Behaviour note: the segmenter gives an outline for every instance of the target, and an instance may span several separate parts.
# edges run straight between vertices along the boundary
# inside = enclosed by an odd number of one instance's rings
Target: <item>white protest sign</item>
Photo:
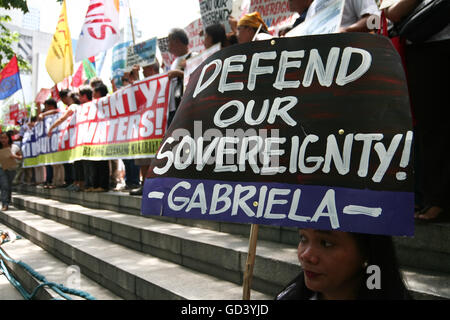
[[[126,65],[127,49],[131,44],[131,42],[124,42],[114,46],[112,53],[112,64],[111,66],[112,76],[115,81],[117,86],[121,86],[121,78],[124,74]]]
[[[189,52],[201,52],[205,49],[204,44],[204,37],[199,35],[202,30],[203,32],[203,24],[201,19],[200,18],[196,20],[195,20],[189,24],[189,25],[184,28],[188,36],[189,40]]]
[[[289,32],[284,36],[289,37],[312,35],[338,33],[340,28],[345,0],[315,0],[308,11],[308,15],[305,21]]]
[[[155,63],[157,41],[156,37],[143,42],[127,48],[127,56],[126,67],[129,72],[134,65],[138,65],[142,67],[148,65]]]
[[[259,12],[262,18],[266,24],[270,29],[278,29],[282,27],[292,25],[295,21],[299,14],[290,11],[289,0],[252,0],[248,12]]]
[[[220,23],[224,25],[227,32],[231,31],[231,29],[228,22],[228,18],[231,14],[233,5],[233,0],[199,0],[200,10],[201,15],[203,24],[205,28],[211,25]]]

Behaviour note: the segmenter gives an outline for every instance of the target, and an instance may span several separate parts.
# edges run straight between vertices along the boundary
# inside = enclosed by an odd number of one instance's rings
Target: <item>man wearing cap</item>
[[[256,38],[253,40],[267,40],[272,38],[268,31],[268,28],[258,12],[254,12],[244,15],[239,21],[237,27],[237,33],[238,43],[244,43],[251,42],[256,34]]]

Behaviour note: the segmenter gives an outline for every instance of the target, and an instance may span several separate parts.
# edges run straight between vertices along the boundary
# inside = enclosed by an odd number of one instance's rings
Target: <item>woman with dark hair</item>
[[[298,250],[298,258],[303,270],[275,299],[280,300],[293,300],[297,299],[314,300],[406,300],[411,298],[405,285],[399,270],[393,242],[391,236],[352,233],[339,231],[331,231],[308,229],[301,229]],[[370,279],[373,273],[367,271],[368,267],[374,268],[375,272],[379,271],[379,285],[372,287]]]
[[[221,24],[214,24],[205,28],[205,35],[204,40],[205,38],[204,44],[206,49],[207,49],[214,45],[218,43],[221,43],[221,48],[227,47],[228,43],[227,38],[224,26]]]
[[[0,164],[0,187],[1,191],[2,211],[6,211],[11,201],[12,187],[12,182],[14,178],[16,173],[17,165],[12,167],[2,167],[2,164]],[[12,142],[11,132],[2,132],[0,135],[0,149],[10,149],[9,157],[17,161],[22,159],[22,154],[19,147]]]

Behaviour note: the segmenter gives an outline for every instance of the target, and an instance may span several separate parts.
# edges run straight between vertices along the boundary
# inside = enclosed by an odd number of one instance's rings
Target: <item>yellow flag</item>
[[[46,68],[49,75],[56,84],[62,81],[67,77],[73,74],[73,60],[72,45],[67,16],[66,1],[64,0],[63,3],[61,12],[53,39],[47,55],[46,64]]]

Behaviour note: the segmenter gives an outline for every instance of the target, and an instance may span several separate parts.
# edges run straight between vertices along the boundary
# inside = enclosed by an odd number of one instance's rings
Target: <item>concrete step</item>
[[[240,284],[247,254],[248,240],[247,238],[215,231],[165,222],[145,217],[132,216],[107,210],[93,210],[77,205],[68,205],[58,201],[25,195],[14,197],[14,205],[56,220],[67,225],[78,228],[140,251],[148,252],[157,256],[218,277]],[[254,274],[253,288],[274,295],[302,270],[298,265],[296,247],[267,241],[258,240]],[[441,274],[409,268],[405,270],[406,280],[411,283],[410,287],[414,295],[420,299],[441,298],[450,298],[450,292],[448,292],[450,275],[445,273]]]
[[[450,223],[431,223],[427,224],[415,224],[415,237],[394,237],[400,265],[407,267],[450,273],[450,232]],[[141,204],[141,196],[131,196],[127,193],[123,192],[92,193],[82,192],[70,192],[63,189],[40,189],[30,186],[20,185],[15,189],[22,194],[29,194],[44,198],[51,198],[62,202],[78,204],[88,208],[105,209],[140,216]],[[190,219],[178,219],[167,217],[152,216],[153,219],[194,227],[249,237],[250,227],[245,224],[231,223]],[[298,245],[298,232],[297,228],[291,228],[260,225],[257,239],[294,246]]]
[[[423,224],[417,223],[415,227],[415,233],[414,238],[408,238],[396,237],[396,249],[398,254],[399,260],[403,266],[431,270],[439,272],[450,273],[450,223],[435,223]]]
[[[141,196],[131,196],[126,192],[114,192],[112,191],[103,193],[85,192],[73,192],[62,189],[49,189],[37,188],[33,186],[20,185],[14,187],[15,191],[21,194],[25,194],[34,195],[43,198],[47,198],[57,200],[66,203],[78,204],[89,208],[110,210],[133,215],[141,216]],[[191,219],[175,218],[155,215],[151,217],[154,219],[195,227],[212,230],[249,237],[250,229],[248,225],[244,224]],[[298,230],[295,228],[261,225],[259,228],[258,239],[298,246]]]
[[[247,257],[248,245],[248,238],[237,235],[157,220],[150,218],[119,213],[115,211],[96,209],[89,209],[79,205],[63,203],[59,201],[26,195],[14,196],[14,206],[42,216],[135,250],[150,254],[207,274],[241,285]],[[301,271],[297,258],[297,250],[294,246],[262,240],[258,240],[252,285],[254,289],[261,291],[274,296],[291,280]]]
[[[215,278],[187,268],[172,262],[160,259],[152,256],[86,233],[60,223],[23,210],[11,209],[5,212],[0,212],[1,221],[50,253],[67,264],[79,266],[82,273],[124,299],[190,299],[195,300],[224,299],[233,300],[242,298],[242,287],[233,283]],[[274,297],[252,290],[252,299],[271,299]]]
[[[56,258],[40,247],[23,237],[12,242],[7,242],[1,245],[2,250],[6,253],[8,257],[16,261],[22,261],[47,279],[47,281],[62,284],[68,288],[80,290],[88,293],[97,300],[120,300],[118,296],[109,291],[79,272],[77,266],[67,264]],[[10,274],[24,287],[27,292],[31,294],[37,286],[43,283],[36,279],[20,265],[4,259],[4,262],[9,270]],[[37,291],[36,300],[64,299],[60,295],[46,286]],[[85,299],[77,295],[65,294],[73,300],[83,300]],[[4,231],[9,229],[7,226],[0,224],[0,230]],[[13,287],[19,297],[16,299],[24,300],[23,296]]]

